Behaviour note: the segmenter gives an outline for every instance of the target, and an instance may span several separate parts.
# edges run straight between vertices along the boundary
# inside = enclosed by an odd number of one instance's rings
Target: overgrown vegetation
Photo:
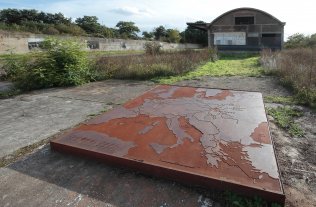
[[[302,116],[302,112],[294,108],[293,108],[285,106],[281,107],[273,108],[268,108],[268,114],[272,116],[273,117],[276,124],[280,127],[288,132],[291,136],[295,136],[300,137],[304,136],[304,132],[298,124],[294,122],[294,118]]]
[[[281,104],[288,105],[298,104],[298,101],[292,96],[265,96],[264,99],[265,102],[268,103],[277,103]]]
[[[158,55],[161,51],[162,46],[161,45],[159,42],[146,42],[144,46],[145,52],[146,54],[151,55]]]
[[[315,47],[316,45],[316,33],[309,36],[309,35],[300,34],[299,32],[288,37],[288,39],[285,43],[284,47],[288,49],[299,48]]]
[[[296,99],[298,103],[307,105],[311,107],[316,107],[316,53],[315,49],[309,48],[300,48],[296,49],[284,50],[280,52],[263,51],[261,54],[261,63],[268,72],[277,74],[280,78],[282,84],[293,90]]]
[[[137,33],[141,31],[134,22],[128,21],[119,21],[114,28],[108,27],[99,23],[97,16],[85,16],[77,18],[74,21],[70,18],[65,17],[62,13],[54,13],[56,14],[42,12],[32,9],[8,9],[0,10],[0,30],[17,31],[22,32],[41,33],[51,35],[68,34],[76,36],[91,36],[105,38],[141,39],[150,40],[155,40],[176,43],[180,42],[187,43],[203,43],[200,41],[202,37],[204,45],[207,40],[206,32],[200,32],[197,30],[189,27],[181,34],[179,30],[172,28],[166,28],[162,25],[155,28],[150,32],[143,31],[143,37],[139,37]]]
[[[260,66],[259,61],[258,63],[259,58],[257,55],[249,54],[242,54],[226,55],[222,54],[216,62],[210,61],[205,64],[200,66],[195,70],[190,71],[183,74],[175,75],[177,76],[165,77],[155,78],[154,80],[160,83],[169,84],[179,81],[184,80],[198,78],[202,76],[259,76],[263,74],[263,70]]]
[[[87,82],[92,78],[88,60],[85,52],[82,51],[82,46],[74,40],[46,39],[42,45],[44,51],[25,56],[21,56],[17,58],[14,56],[6,58],[6,62],[4,66],[8,79],[14,82],[15,86],[19,89],[24,90],[28,90],[60,86],[64,86],[79,85]]]
[[[0,99],[5,99],[10,97],[15,96],[21,93],[21,90],[13,88],[14,89],[11,89],[7,91],[0,91]]]
[[[210,54],[208,50],[187,50],[175,52],[164,52],[157,54],[153,54],[149,49],[149,54],[141,55],[122,56],[114,57],[102,57],[97,60],[95,66],[95,77],[99,80],[111,78],[124,79],[137,79],[142,80],[149,79],[157,77],[161,77],[182,74],[194,69],[198,65],[209,60],[210,60]]]

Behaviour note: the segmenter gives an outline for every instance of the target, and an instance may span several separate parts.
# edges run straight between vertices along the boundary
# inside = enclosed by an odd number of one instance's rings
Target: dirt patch
[[[254,91],[261,92],[265,96],[287,96],[291,94],[288,90],[278,84],[278,78],[270,76],[258,77],[244,77],[240,76],[222,77],[214,77],[207,76],[192,80],[181,81],[174,84],[179,85],[201,87],[211,88],[230,89],[237,90]]]

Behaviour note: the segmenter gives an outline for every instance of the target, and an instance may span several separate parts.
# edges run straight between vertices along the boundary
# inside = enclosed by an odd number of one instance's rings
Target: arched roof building
[[[202,23],[187,23],[188,25],[198,29],[206,30],[208,34],[208,43],[209,47],[216,46],[220,50],[250,50],[257,51],[265,48],[269,48],[274,50],[278,50],[282,49],[284,36],[284,27],[285,23],[268,13],[258,9],[250,8],[238,8],[229,11],[219,16],[210,23],[200,24]]]

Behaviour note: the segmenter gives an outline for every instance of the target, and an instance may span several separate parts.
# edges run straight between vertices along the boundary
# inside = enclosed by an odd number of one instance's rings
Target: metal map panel
[[[260,196],[268,200],[283,203],[285,198],[280,179],[272,141],[270,135],[261,93],[239,91],[160,85],[138,97],[116,108],[86,122],[51,141],[51,147],[55,150],[101,159],[108,163],[132,168],[151,175],[160,176],[187,183],[212,188],[232,190],[242,194]]]

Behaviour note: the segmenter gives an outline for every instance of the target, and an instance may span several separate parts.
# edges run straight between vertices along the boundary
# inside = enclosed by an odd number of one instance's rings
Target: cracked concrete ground
[[[120,104],[138,95],[151,88],[152,83],[146,82],[141,83],[129,81],[107,81],[91,83],[80,87],[51,89],[42,90],[18,96],[13,98],[0,100],[0,157],[6,156],[20,148],[34,143],[49,137],[67,128],[72,127],[88,118],[89,115],[96,114],[103,110],[107,110],[116,104]]]
[[[31,153],[26,155],[8,166],[0,168],[0,206],[106,206],[110,207],[117,206],[198,206],[209,207],[213,206],[220,207],[222,197],[216,192],[191,186],[186,186],[173,182],[147,176],[122,168],[112,167],[100,162],[50,151],[49,145],[45,144]],[[46,138],[62,130],[73,126],[88,118],[90,114],[95,114],[135,97],[154,86],[151,82],[114,81],[105,81],[93,83],[78,87],[42,90],[18,96],[12,99],[0,100],[0,147],[1,155],[7,155],[19,148]],[[219,78],[205,77],[198,80],[183,81],[178,84],[185,85],[224,88],[240,90],[260,91],[265,95],[288,95],[287,91],[278,85],[276,79],[271,77],[260,78],[226,77]],[[275,125],[272,130],[279,132]],[[295,205],[289,204],[287,206],[300,206],[299,203]],[[280,166],[283,171],[288,166]],[[275,139],[281,136],[275,134]]]

